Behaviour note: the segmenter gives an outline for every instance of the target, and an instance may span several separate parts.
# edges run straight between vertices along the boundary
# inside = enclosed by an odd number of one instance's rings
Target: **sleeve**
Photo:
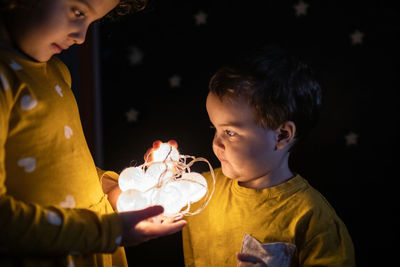
[[[26,203],[16,200],[11,196],[7,195],[7,189],[5,183],[6,179],[12,179],[12,174],[6,174],[5,165],[5,144],[7,140],[9,119],[13,103],[12,90],[8,87],[12,84],[7,78],[0,65],[0,183],[0,251],[5,251],[11,254],[31,253],[40,254],[61,254],[68,253],[72,251],[82,253],[110,253],[116,250],[120,243],[122,230],[122,223],[120,218],[117,214],[101,215],[95,212],[84,209],[61,209],[53,207],[45,207],[37,205],[33,203]]]
[[[118,181],[119,177],[119,176],[116,172],[110,171],[105,171],[97,167],[96,166],[98,176],[99,178],[100,183],[104,177],[112,179],[110,180]]]
[[[110,253],[115,251],[119,245],[121,238],[121,221],[117,214],[101,215],[86,209],[57,209],[52,207],[46,208],[38,205],[20,202],[15,200],[11,197],[4,194],[0,196],[0,247],[5,248],[10,253],[60,254],[69,253],[73,251],[81,253]]]
[[[355,263],[354,250],[351,238],[343,222],[338,218],[329,218],[332,220],[328,220],[325,218],[319,218],[318,222],[310,223],[308,233],[310,237],[300,249],[298,253],[300,266],[320,266],[333,267],[337,266],[346,267],[354,267]]]
[[[117,201],[121,192],[118,181],[119,176],[117,173],[110,171],[105,171],[97,167],[96,167],[100,183],[104,194],[106,194],[109,202],[114,210],[115,211],[117,211]]]
[[[6,77],[6,73],[0,64],[0,195],[4,194],[6,191],[3,186],[5,177],[5,169],[4,165],[5,155],[5,151],[4,147],[8,133],[8,128],[10,113],[12,107],[13,99],[10,87],[10,83],[8,78]]]

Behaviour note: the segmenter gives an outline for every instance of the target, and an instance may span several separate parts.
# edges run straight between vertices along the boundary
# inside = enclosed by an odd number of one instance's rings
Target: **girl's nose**
[[[86,41],[85,40],[88,28],[88,25],[84,24],[83,24],[78,28],[71,34],[71,38],[73,39],[76,44],[82,44]]]

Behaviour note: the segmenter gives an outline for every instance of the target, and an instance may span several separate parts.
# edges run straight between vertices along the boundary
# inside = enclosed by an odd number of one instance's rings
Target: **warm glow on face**
[[[206,206],[212,195],[215,183],[213,170],[208,161],[202,158],[180,155],[177,149],[177,145],[175,141],[170,141],[164,144],[160,141],[155,141],[151,153],[146,155],[146,161],[142,166],[126,168],[122,171],[119,178],[119,185],[122,191],[117,203],[117,210],[124,211],[139,210],[154,205],[160,205],[164,207],[164,215],[171,216],[178,214],[187,215],[192,215],[198,213]],[[204,161],[208,163],[213,179],[212,189],[208,190],[208,185],[206,179],[199,173],[189,171],[192,164],[199,161]],[[195,211],[190,211],[190,204],[201,200],[204,199],[202,207]],[[187,159],[191,159],[190,163],[186,163]],[[186,210],[182,211],[185,206]]]

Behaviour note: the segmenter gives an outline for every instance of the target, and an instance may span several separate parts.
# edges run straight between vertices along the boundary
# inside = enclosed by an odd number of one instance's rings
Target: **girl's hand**
[[[159,219],[163,216],[157,216],[161,214],[165,210],[160,206],[153,206],[144,209],[135,211],[123,212],[119,213],[122,219],[123,227],[122,245],[125,246],[137,245],[148,240],[175,233],[181,230],[185,226],[187,222],[183,220]],[[155,216],[159,218],[154,220],[151,218]]]

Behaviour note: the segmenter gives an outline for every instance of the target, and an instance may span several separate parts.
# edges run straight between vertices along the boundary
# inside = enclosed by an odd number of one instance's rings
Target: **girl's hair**
[[[107,16],[107,17],[112,18],[118,16],[125,15],[129,13],[132,13],[137,12],[142,10],[146,7],[147,1],[148,0],[120,0],[120,2]]]
[[[16,8],[28,7],[31,6],[33,1],[27,0],[0,0],[0,10],[1,12],[8,11],[12,10]]]
[[[318,119],[321,105],[321,89],[310,68],[296,59],[295,57],[287,55],[283,50],[275,46],[267,46],[247,51],[238,55],[232,62],[220,68],[211,79],[209,86],[209,90],[221,99],[241,99],[247,102],[255,110],[255,122],[261,126],[276,129],[285,122],[292,121],[296,124],[296,140],[302,139],[315,125]]]
[[[121,15],[125,15],[129,13],[136,12],[143,10],[146,6],[147,0],[120,0],[119,4],[106,16],[113,17]],[[10,11],[17,8],[30,8],[36,3],[41,0],[0,0],[0,13]]]

